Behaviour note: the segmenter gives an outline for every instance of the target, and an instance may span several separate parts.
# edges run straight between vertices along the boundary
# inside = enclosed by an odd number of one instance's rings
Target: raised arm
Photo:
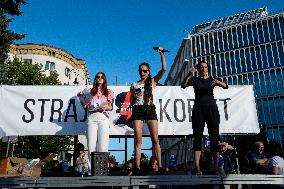
[[[163,51],[162,53],[163,48],[159,47],[157,50],[158,53],[160,54],[162,66],[161,70],[153,77],[155,83],[159,83],[158,82],[162,77],[164,74],[166,70],[166,61],[164,55]]]
[[[187,75],[183,80],[181,83],[181,88],[185,89],[185,88],[189,86],[189,79],[194,75],[192,74],[198,70],[194,67],[192,67]]]

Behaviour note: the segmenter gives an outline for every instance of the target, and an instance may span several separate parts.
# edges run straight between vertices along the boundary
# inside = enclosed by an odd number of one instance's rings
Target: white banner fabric
[[[1,86],[0,99],[0,136],[35,135],[86,135],[87,127],[86,120],[87,114],[82,107],[77,96],[78,92],[84,90],[87,86]],[[259,133],[259,130],[253,86],[230,86],[229,89],[215,88],[214,92],[220,115],[220,134],[248,134]],[[154,89],[154,101],[158,118],[159,135],[187,135],[192,134],[192,129],[191,114],[194,102],[194,92],[192,86],[182,90],[179,86],[159,86]],[[110,86],[109,88],[113,90],[115,99],[113,111],[110,112],[111,128],[111,135],[133,135],[132,122],[128,120],[131,116],[131,108],[129,104],[130,95],[128,86]],[[145,125],[143,128],[143,135],[149,135],[148,129]],[[206,128],[203,134],[207,134]]]

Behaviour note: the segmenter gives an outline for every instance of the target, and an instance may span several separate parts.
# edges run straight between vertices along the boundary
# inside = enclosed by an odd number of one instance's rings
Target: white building
[[[10,50],[8,57],[10,60],[16,57],[25,62],[42,65],[42,69],[47,76],[49,75],[50,71],[56,71],[59,75],[59,80],[62,85],[90,85],[90,79],[86,64],[84,60],[76,58],[71,54],[64,50],[49,45],[41,44],[33,44],[29,43],[27,44],[23,44],[11,45]]]

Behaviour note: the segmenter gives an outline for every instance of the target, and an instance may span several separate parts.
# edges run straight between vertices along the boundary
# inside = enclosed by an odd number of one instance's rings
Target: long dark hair
[[[108,96],[107,81],[106,75],[102,72],[97,72],[97,74],[95,76],[93,84],[93,88],[91,90],[91,95],[94,96],[98,93],[98,90],[97,77],[99,74],[103,75],[104,79],[104,81],[102,85],[102,91],[103,95],[107,97]]]
[[[148,63],[144,62],[139,65],[139,69],[141,69],[141,65],[142,67],[143,65],[147,67],[149,71],[149,74],[145,81],[144,86],[144,105],[148,105],[148,104],[152,105],[153,103],[152,85],[152,80],[150,72],[150,65]]]

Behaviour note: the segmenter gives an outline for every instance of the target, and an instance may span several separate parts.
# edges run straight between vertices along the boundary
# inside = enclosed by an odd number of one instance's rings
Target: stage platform
[[[188,175],[174,175],[130,176],[100,176],[78,177],[36,177],[4,178],[0,178],[0,188],[33,188],[68,187],[97,187],[124,188],[122,189],[131,188],[139,188],[139,186],[148,186],[152,187],[163,186],[163,188],[171,188],[175,186],[183,186],[210,185],[214,185],[214,188],[230,188],[230,185],[234,185],[241,189],[243,184],[252,185],[267,185],[267,188],[271,188],[272,185],[279,187],[282,185],[284,186],[284,175],[267,175],[245,174],[232,174],[223,177],[215,175],[204,175],[200,176]]]

